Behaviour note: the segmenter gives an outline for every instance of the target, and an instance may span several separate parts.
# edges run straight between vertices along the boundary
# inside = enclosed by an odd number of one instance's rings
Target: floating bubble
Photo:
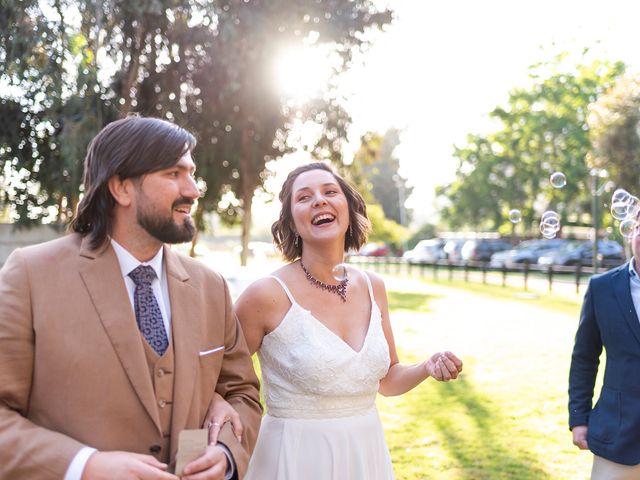
[[[616,189],[612,195],[612,199],[611,202],[612,204],[620,202],[620,203],[624,203],[628,202],[628,201],[631,196],[631,194],[624,189],[620,188]]]
[[[554,211],[550,210],[543,213],[540,223],[540,230],[544,238],[550,239],[555,237],[561,226],[560,221],[560,215]]]
[[[340,282],[345,281],[348,277],[348,268],[347,264],[343,263],[341,263],[337,265],[332,269],[332,274],[335,279]]]
[[[622,220],[626,218],[628,214],[628,204],[625,202],[617,201],[611,204],[611,213],[613,217],[617,220]]]
[[[522,219],[522,215],[519,209],[511,209],[508,214],[510,222],[515,223],[513,224],[519,223]]]
[[[640,208],[640,199],[621,188],[614,191],[611,202],[611,215],[617,220],[623,220],[627,218],[636,218],[637,215]]]
[[[567,183],[566,176],[561,172],[554,172],[550,177],[550,181],[551,185],[555,188],[563,188],[566,184]]]
[[[625,238],[629,239],[633,237],[636,231],[637,223],[634,219],[629,218],[624,220],[620,223],[619,228],[621,235]]]

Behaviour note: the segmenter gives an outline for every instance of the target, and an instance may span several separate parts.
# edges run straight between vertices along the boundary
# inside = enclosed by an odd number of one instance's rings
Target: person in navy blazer
[[[592,277],[585,295],[572,356],[569,378],[569,425],[573,434],[573,443],[581,449],[589,449],[595,455],[591,479],[640,479],[640,323],[638,315],[640,311],[640,262],[636,261],[640,252],[640,235],[637,228],[632,243],[633,257],[630,262],[603,274]],[[606,361],[603,385],[597,402],[591,407],[599,361],[604,346]]]

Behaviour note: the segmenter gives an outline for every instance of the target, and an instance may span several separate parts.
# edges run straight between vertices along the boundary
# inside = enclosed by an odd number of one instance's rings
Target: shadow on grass
[[[442,298],[439,296],[429,294],[410,292],[388,291],[387,294],[389,305],[391,310],[405,310],[415,312],[427,312],[431,311],[429,304],[430,301],[437,298]]]
[[[460,471],[461,479],[486,480],[508,479],[513,480],[538,480],[551,479],[537,459],[522,443],[518,432],[510,431],[507,420],[500,414],[498,405],[490,398],[477,392],[474,387],[463,375],[457,381],[434,385],[432,401],[413,404],[410,418],[429,418],[443,442],[442,446],[455,461],[455,469]]]

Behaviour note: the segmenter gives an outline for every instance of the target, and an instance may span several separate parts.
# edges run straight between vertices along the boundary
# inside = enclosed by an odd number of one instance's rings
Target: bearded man
[[[189,213],[200,194],[194,176],[195,166],[191,153],[197,142],[189,132],[164,120],[131,116],[108,125],[91,141],[85,161],[84,194],[67,237],[14,251],[0,272],[0,479],[178,479],[170,470],[175,459],[179,431],[204,427],[214,391],[223,396],[239,413],[245,430],[240,440],[228,423],[222,427],[217,442],[184,469],[187,474],[209,479],[242,478],[257,435],[261,413],[257,378],[223,278],[200,263],[173,251],[166,245],[190,241],[196,231]]]

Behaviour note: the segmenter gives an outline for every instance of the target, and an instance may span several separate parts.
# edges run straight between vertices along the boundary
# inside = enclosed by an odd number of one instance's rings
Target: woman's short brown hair
[[[292,187],[295,180],[300,174],[314,170],[323,170],[332,174],[346,196],[348,206],[350,223],[349,228],[345,237],[344,251],[358,250],[366,243],[368,234],[371,229],[371,224],[368,218],[364,199],[352,185],[340,176],[327,164],[320,162],[314,162],[297,167],[289,173],[280,191],[279,198],[282,204],[278,220],[272,225],[271,230],[276,248],[280,251],[285,259],[292,262],[301,257],[302,253],[302,242],[296,242],[296,233],[291,211]]]

